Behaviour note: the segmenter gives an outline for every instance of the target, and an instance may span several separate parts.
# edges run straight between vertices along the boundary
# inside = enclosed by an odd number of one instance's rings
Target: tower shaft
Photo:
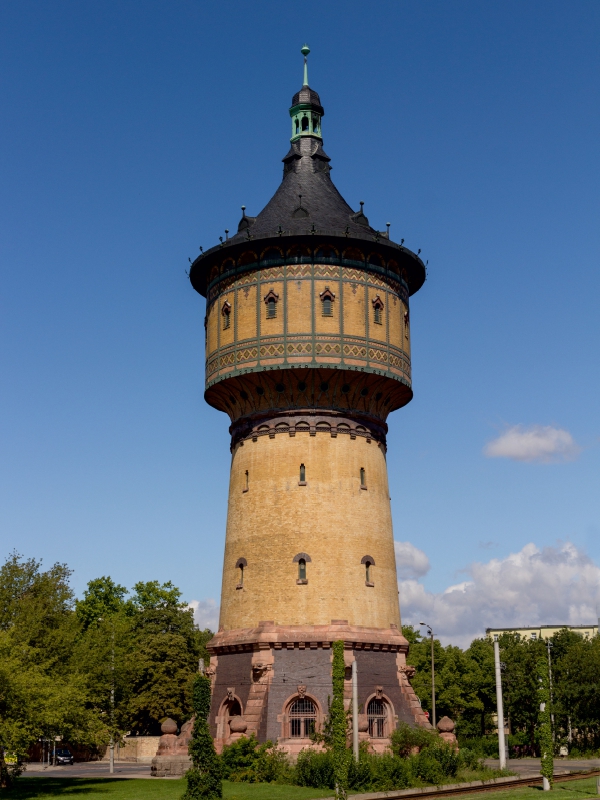
[[[206,300],[206,402],[229,415],[232,453],[219,631],[209,644],[213,690],[211,721],[218,748],[246,733],[276,740],[292,754],[311,744],[310,734],[323,725],[331,689],[330,647],[334,640],[345,641],[347,666],[357,662],[359,702],[363,710],[359,733],[374,749],[384,750],[398,721],[428,725],[409,681],[412,669],[406,666],[407,641],[402,635],[386,459],[387,416],[412,400],[409,298],[424,282],[426,269],[418,256],[371,227],[362,207],[354,212],[333,185],[321,135],[322,108],[319,95],[305,84],[291,101],[292,137],[279,189],[257,218],[243,215],[236,235],[203,254],[193,263],[189,279]]]

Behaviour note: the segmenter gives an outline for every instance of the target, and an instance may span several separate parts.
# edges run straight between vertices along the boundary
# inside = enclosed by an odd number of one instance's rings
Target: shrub
[[[431,755],[439,764],[445,777],[455,777],[460,767],[460,756],[458,751],[451,745],[445,742],[440,742],[424,750],[426,753]]]
[[[439,735],[433,730],[412,727],[406,723],[400,722],[398,727],[391,735],[391,745],[393,753],[401,758],[408,758],[415,747],[422,749],[430,746],[439,740]]]
[[[478,770],[482,769],[483,765],[479,755],[474,751],[466,747],[460,749],[458,756],[459,756],[459,769]]]
[[[409,760],[398,758],[390,754],[376,755],[361,750],[358,763],[351,761],[349,769],[349,784],[352,789],[363,791],[386,791],[390,790],[408,788],[414,785],[414,781]]]
[[[278,748],[270,740],[260,745],[253,733],[250,737],[243,737],[224,748],[221,758],[223,776],[234,782],[262,783],[289,782],[293,781],[293,770],[289,763],[285,752]]]
[[[441,784],[446,776],[439,761],[434,756],[431,749],[426,749],[416,756],[412,756],[411,765],[414,776],[422,780],[427,783],[437,785]]]
[[[334,788],[334,760],[331,750],[322,751],[318,751],[310,749],[305,749],[300,752],[296,765],[296,783],[301,786],[332,789]]]

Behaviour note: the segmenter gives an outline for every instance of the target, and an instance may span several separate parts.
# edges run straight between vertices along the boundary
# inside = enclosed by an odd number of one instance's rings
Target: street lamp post
[[[499,746],[499,753],[500,769],[506,769],[506,752],[505,741],[504,718],[501,673],[501,666],[499,652],[499,644],[498,635],[494,635],[494,652],[495,670],[496,684],[497,706],[497,718]]]
[[[436,727],[436,716],[435,693],[435,682],[434,659],[434,633],[432,628],[426,622],[420,622],[419,624],[427,628],[431,639],[431,669],[432,677],[431,675],[432,689],[432,724],[435,729]]]
[[[552,678],[551,655],[551,648],[553,647],[553,643],[548,638],[546,641],[548,658],[549,680],[550,707],[551,711],[550,718],[551,716],[552,737],[554,742],[555,736],[555,732],[553,706],[553,685]]]

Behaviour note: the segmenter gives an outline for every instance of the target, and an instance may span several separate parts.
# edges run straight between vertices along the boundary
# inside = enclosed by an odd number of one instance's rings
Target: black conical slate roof
[[[377,231],[371,227],[362,209],[355,211],[346,202],[333,183],[330,176],[329,156],[324,152],[322,140],[318,135],[310,134],[293,141],[289,151],[283,159],[284,166],[282,182],[269,202],[256,217],[243,215],[235,235],[204,253],[195,260],[189,273],[192,284],[201,294],[206,295],[210,272],[225,258],[236,258],[252,242],[251,249],[256,251],[259,241],[274,238],[300,241],[309,237],[314,243],[322,238],[342,238],[349,246],[353,239],[371,241],[371,251],[379,251],[387,258],[391,248],[394,252],[392,256],[406,272],[410,294],[418,291],[425,279],[425,266],[419,257],[407,248],[391,241],[386,232]],[[293,98],[293,104],[310,103],[315,107],[320,104],[319,94],[305,85]]]
[[[293,143],[290,150],[284,159],[284,177],[275,194],[256,218],[248,218],[249,225],[243,218],[238,232],[230,241],[246,238],[248,228],[254,239],[274,233],[281,227],[286,234],[305,233],[314,226],[319,232],[329,231],[346,232],[352,237],[372,239],[375,232],[369,225],[366,217],[361,211],[355,212],[342,197],[330,178],[329,158],[323,149],[321,140],[316,137],[305,137]]]

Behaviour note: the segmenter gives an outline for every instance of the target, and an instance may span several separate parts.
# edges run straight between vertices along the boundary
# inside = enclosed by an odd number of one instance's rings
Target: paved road
[[[98,762],[77,762],[72,766],[45,767],[42,763],[30,763],[27,767],[25,775],[29,777],[47,777],[66,778],[70,777],[87,778],[150,778],[150,764],[123,762],[115,762],[114,775],[110,774],[108,760]],[[555,774],[578,771],[587,771],[600,768],[600,759],[557,759],[555,761]],[[512,771],[523,777],[530,775],[539,776],[540,766],[540,760],[531,758],[509,760],[507,767]],[[486,759],[485,764],[491,768],[499,769],[499,759]]]
[[[600,769],[600,759],[579,759],[555,758],[554,763],[554,768],[555,774],[578,771],[587,771],[596,769]],[[521,776],[525,776],[531,774],[539,775],[540,767],[540,759],[532,758],[521,758],[507,761],[507,768]],[[485,765],[495,769],[499,769],[499,759],[485,759]]]
[[[28,763],[24,776],[31,777],[73,778],[71,777],[86,778],[150,778],[150,764],[123,762],[115,762],[113,775],[110,774],[108,761],[99,761],[95,762],[77,762],[72,766],[68,765],[47,767],[40,763]]]

